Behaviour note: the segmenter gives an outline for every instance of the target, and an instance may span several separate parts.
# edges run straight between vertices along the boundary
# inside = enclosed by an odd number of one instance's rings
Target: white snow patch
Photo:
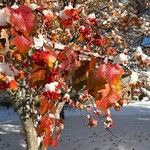
[[[5,63],[0,63],[0,72],[6,75],[7,76],[14,77],[18,75],[19,73],[19,71],[13,67],[12,68],[9,64]]]
[[[6,22],[9,22],[9,19],[10,15],[8,9],[4,8],[2,9],[0,9],[0,26],[4,26],[8,23]]]
[[[130,77],[132,77],[130,79],[130,83],[133,84],[139,81],[139,74],[137,72],[133,71],[132,72],[132,73]]]
[[[45,39],[44,38],[42,34],[39,34],[38,37],[34,37],[34,43],[33,47],[36,47],[34,48],[39,49],[43,47]]]
[[[126,65],[124,64],[127,64],[128,60],[128,56],[126,54],[122,53],[119,54],[119,55],[114,58],[114,63],[122,64]]]
[[[93,13],[89,15],[88,18],[93,19],[95,19],[96,18],[95,13]]]
[[[48,84],[45,85],[44,92],[49,92],[47,91],[51,92],[55,92],[57,87],[59,83],[55,81],[53,82],[52,82]]]
[[[65,109],[65,127],[61,136],[57,150],[72,150],[75,148],[81,150],[88,150],[99,149],[106,150],[110,149],[114,150],[118,149],[119,150],[127,150],[131,149],[142,150],[149,150],[150,144],[149,142],[150,138],[150,132],[149,128],[150,124],[150,101],[145,100],[140,102],[132,103],[124,107],[118,112],[111,110],[114,123],[114,126],[110,130],[117,136],[122,139],[120,140],[112,136],[109,132],[107,132],[103,126],[103,122],[99,121],[98,127],[92,128],[88,128],[88,124],[86,116],[87,115],[85,111],[74,109]],[[17,132],[20,126],[20,122],[18,117],[15,112],[13,113],[12,109],[8,110],[3,108],[4,109],[0,109],[0,132],[7,132],[4,134],[0,134],[0,149],[7,150],[25,150],[26,146],[22,136]],[[3,131],[6,127],[7,131]],[[39,139],[39,143],[40,141],[42,139]],[[52,150],[52,148],[48,149]]]
[[[65,47],[66,46],[61,43],[55,43],[54,48],[56,49],[63,50]]]
[[[39,8],[39,6],[37,4],[33,3],[32,2],[29,6],[33,11]]]
[[[10,7],[14,9],[16,9],[20,7],[15,3]]]

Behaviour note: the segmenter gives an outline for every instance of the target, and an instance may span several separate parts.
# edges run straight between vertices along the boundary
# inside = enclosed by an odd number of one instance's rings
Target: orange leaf
[[[95,72],[90,72],[89,74],[89,78],[87,84],[87,86],[89,94],[90,94],[96,99],[100,99],[102,96],[100,90],[105,88],[106,80],[105,78],[99,78],[93,73]]]
[[[38,68],[34,70],[31,74],[29,78],[31,86],[37,86],[37,87],[41,86],[41,85],[46,83],[45,77],[46,75],[46,70],[40,67],[38,67]]]
[[[44,59],[44,61],[51,69],[53,67],[56,60],[56,57],[52,54],[47,55]]]
[[[26,54],[28,51],[31,45],[31,43],[27,38],[22,35],[20,36],[16,36],[13,40],[12,42],[16,47],[21,54]]]
[[[21,79],[25,78],[25,74],[23,70],[20,70],[19,72],[19,76],[18,74],[17,78]]]
[[[106,79],[102,77],[100,78],[98,78],[98,77],[95,72],[96,72],[95,69],[96,71],[95,67],[96,63],[96,58],[92,57],[90,62],[89,65],[88,71],[89,73],[88,77],[87,86],[89,94],[90,94],[96,99],[100,99],[101,97],[101,93],[99,92],[100,90],[105,88],[106,80]]]
[[[40,107],[39,111],[41,115],[45,113],[46,112],[47,112],[49,104],[48,100],[43,98],[40,102]]]
[[[75,90],[79,90],[80,89],[85,85],[87,84],[88,74],[89,65],[89,61],[83,61],[85,62],[81,62],[81,66],[77,69],[73,71],[72,76],[73,87]]]
[[[13,81],[10,81],[9,86],[9,88],[13,90],[17,90],[18,86],[17,87],[17,82],[15,80],[11,80]]]
[[[40,107],[39,111],[41,115],[42,115],[48,111],[49,112],[53,114],[56,113],[56,108],[53,102],[54,101],[49,101],[44,97],[42,97],[40,101]]]
[[[108,56],[110,56],[108,55],[113,56],[117,54],[116,49],[112,47],[108,47],[106,50],[106,55]]]
[[[89,64],[89,69],[88,70],[89,72],[93,72],[95,69],[94,70],[96,63],[96,58],[95,57],[91,57],[91,60]]]
[[[20,53],[16,51],[13,53],[13,56],[16,60],[21,62],[22,61],[22,57]]]
[[[76,40],[79,42],[83,42],[84,38],[83,34],[80,34],[78,39]]]
[[[37,130],[38,135],[40,136],[44,135],[45,132],[49,132],[50,131],[50,127],[53,123],[53,120],[50,118],[49,118],[48,114],[45,114],[41,119],[39,124]]]
[[[106,110],[113,106],[115,105],[113,104],[116,104],[120,99],[120,95],[117,93],[113,92],[113,91],[108,84],[107,86],[106,84],[106,89],[105,89],[101,91],[103,96],[102,97],[100,100],[96,101],[96,105],[98,109],[99,108],[105,112],[108,111]]]

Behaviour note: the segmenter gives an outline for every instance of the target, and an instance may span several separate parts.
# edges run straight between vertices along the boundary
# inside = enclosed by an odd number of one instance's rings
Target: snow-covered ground
[[[0,106],[0,150],[24,150],[25,148],[25,143],[23,139],[23,137],[20,133],[20,129],[21,129],[20,123],[18,115],[14,112],[12,108],[9,109],[5,108],[1,108]]]
[[[116,112],[112,110],[113,117],[114,121],[114,127],[110,130],[119,138],[116,138],[109,133],[103,126],[102,122],[100,122],[98,127],[90,128],[87,127],[87,122],[86,117],[83,117],[84,113],[83,111],[82,113],[78,110],[66,110],[65,113],[66,117],[65,122],[65,128],[63,131],[60,141],[59,146],[57,150],[150,150],[150,101],[144,101],[140,102],[132,103],[127,106],[122,108],[120,112]],[[13,113],[13,109],[2,109],[1,107],[0,112],[0,150],[25,150],[25,143],[21,134],[20,133],[20,123],[17,114]],[[51,147],[50,150],[54,150]]]

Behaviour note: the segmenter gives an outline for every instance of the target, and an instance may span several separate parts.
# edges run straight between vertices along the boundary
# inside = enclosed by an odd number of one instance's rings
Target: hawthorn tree
[[[60,118],[60,114],[65,104],[77,108],[87,110],[89,114],[87,118],[89,121],[89,127],[96,126],[97,122],[94,115],[101,116],[105,116],[104,126],[109,129],[113,124],[109,108],[113,107],[117,111],[128,101],[129,95],[135,94],[135,89],[141,90],[143,88],[142,94],[147,95],[148,91],[147,87],[149,87],[147,69],[150,65],[150,58],[143,52],[141,46],[135,50],[133,45],[131,36],[136,35],[140,36],[143,34],[147,34],[149,22],[145,19],[136,15],[136,11],[127,3],[117,3],[113,1],[106,1],[100,0],[94,1],[60,0],[19,0],[17,1],[3,1],[1,6],[0,13],[1,40],[0,49],[0,90],[9,92],[11,99],[13,105],[20,117],[24,131],[25,138],[28,150],[33,150],[48,149],[49,146],[57,146],[61,132],[64,127],[63,119]],[[142,73],[147,77],[143,78],[138,76],[140,69],[145,69]],[[138,71],[133,69],[133,66],[139,69]],[[132,79],[124,78],[130,76]]]

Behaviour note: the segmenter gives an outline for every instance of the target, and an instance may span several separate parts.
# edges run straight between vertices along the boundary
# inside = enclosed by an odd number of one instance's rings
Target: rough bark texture
[[[34,126],[34,124],[32,118],[29,118],[25,120],[22,119],[22,123],[24,132],[25,140],[26,140],[27,150],[47,150],[42,144],[40,148],[38,146],[37,135],[36,130]],[[61,114],[60,113],[62,110],[64,106],[65,102],[60,102],[59,104],[58,102],[57,109],[57,114]],[[57,115],[56,118],[58,117],[59,118]]]
[[[33,122],[31,118],[29,118],[25,120],[22,120],[23,130],[24,128],[24,134],[27,146],[27,150],[38,150],[38,146],[37,135]]]

